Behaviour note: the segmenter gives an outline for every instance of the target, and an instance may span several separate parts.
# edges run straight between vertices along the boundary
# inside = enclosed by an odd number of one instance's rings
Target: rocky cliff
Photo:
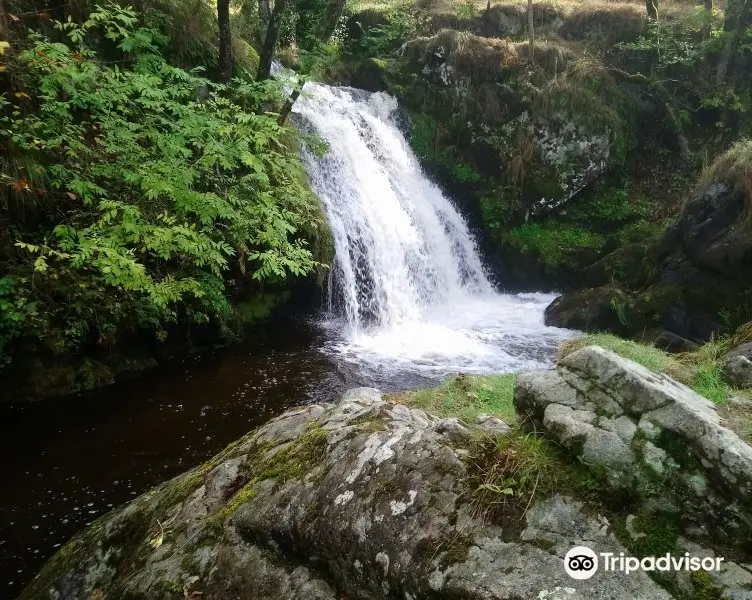
[[[667,336],[692,341],[703,341],[720,332],[726,333],[752,317],[752,217],[752,168],[752,143],[741,142],[719,158],[700,180],[695,191],[685,203],[677,220],[655,244],[636,244],[619,249],[589,269],[586,279],[591,288],[563,295],[546,310],[547,324],[587,330],[609,330],[632,336],[647,332],[649,337]]]

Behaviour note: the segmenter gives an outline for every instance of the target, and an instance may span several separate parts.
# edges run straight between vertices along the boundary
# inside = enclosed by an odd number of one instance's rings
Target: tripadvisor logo
[[[583,580],[588,579],[594,575],[598,568],[598,556],[594,551],[587,547],[583,546],[578,546],[569,550],[565,557],[565,569],[568,575],[574,579],[579,580]]]
[[[585,546],[578,546],[569,550],[565,556],[564,561],[565,570],[570,577],[577,580],[585,580],[591,578],[599,568],[599,563],[603,571],[621,572],[628,574],[640,570],[648,572],[657,571],[679,571],[696,572],[701,570],[710,571],[720,571],[724,558],[692,556],[687,552],[679,556],[673,556],[669,553],[658,557],[653,556],[640,559],[632,556],[627,556],[622,552],[617,555],[613,553],[603,553],[597,554],[591,549]]]

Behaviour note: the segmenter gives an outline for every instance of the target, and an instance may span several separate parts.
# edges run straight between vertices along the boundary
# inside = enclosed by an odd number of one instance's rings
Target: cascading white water
[[[388,375],[407,372],[433,377],[454,371],[497,372],[539,367],[548,362],[555,346],[572,332],[543,326],[542,311],[553,296],[541,294],[505,295],[496,292],[487,277],[467,224],[441,190],[426,177],[394,119],[397,101],[389,95],[308,83],[293,110],[301,121],[327,143],[329,149],[322,157],[303,151],[310,184],[323,203],[334,236],[336,255],[330,278],[330,309],[340,337],[325,348],[368,371]]]

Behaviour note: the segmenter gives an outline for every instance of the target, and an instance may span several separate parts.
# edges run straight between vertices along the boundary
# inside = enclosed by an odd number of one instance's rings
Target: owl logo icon
[[[585,580],[591,578],[597,570],[598,566],[598,555],[590,548],[583,546],[578,546],[569,550],[565,556],[564,561],[565,570],[570,577],[577,580]]]

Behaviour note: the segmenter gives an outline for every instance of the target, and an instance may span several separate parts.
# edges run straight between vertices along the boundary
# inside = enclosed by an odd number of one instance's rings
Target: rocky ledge
[[[307,406],[290,411],[243,437],[207,463],[156,488],[95,522],[54,556],[20,597],[25,599],[123,598],[393,599],[410,600],[421,598],[587,600],[752,599],[752,568],[749,564],[752,516],[752,449],[723,425],[713,405],[684,386],[594,346],[571,354],[553,371],[520,375],[514,395],[521,424],[506,428],[498,419],[483,418],[473,425],[387,402],[376,389],[351,389],[337,403]],[[563,558],[569,549],[582,544],[598,552],[644,556],[668,552],[725,557],[722,571],[661,573],[598,571],[591,579],[578,581],[566,575]]]

